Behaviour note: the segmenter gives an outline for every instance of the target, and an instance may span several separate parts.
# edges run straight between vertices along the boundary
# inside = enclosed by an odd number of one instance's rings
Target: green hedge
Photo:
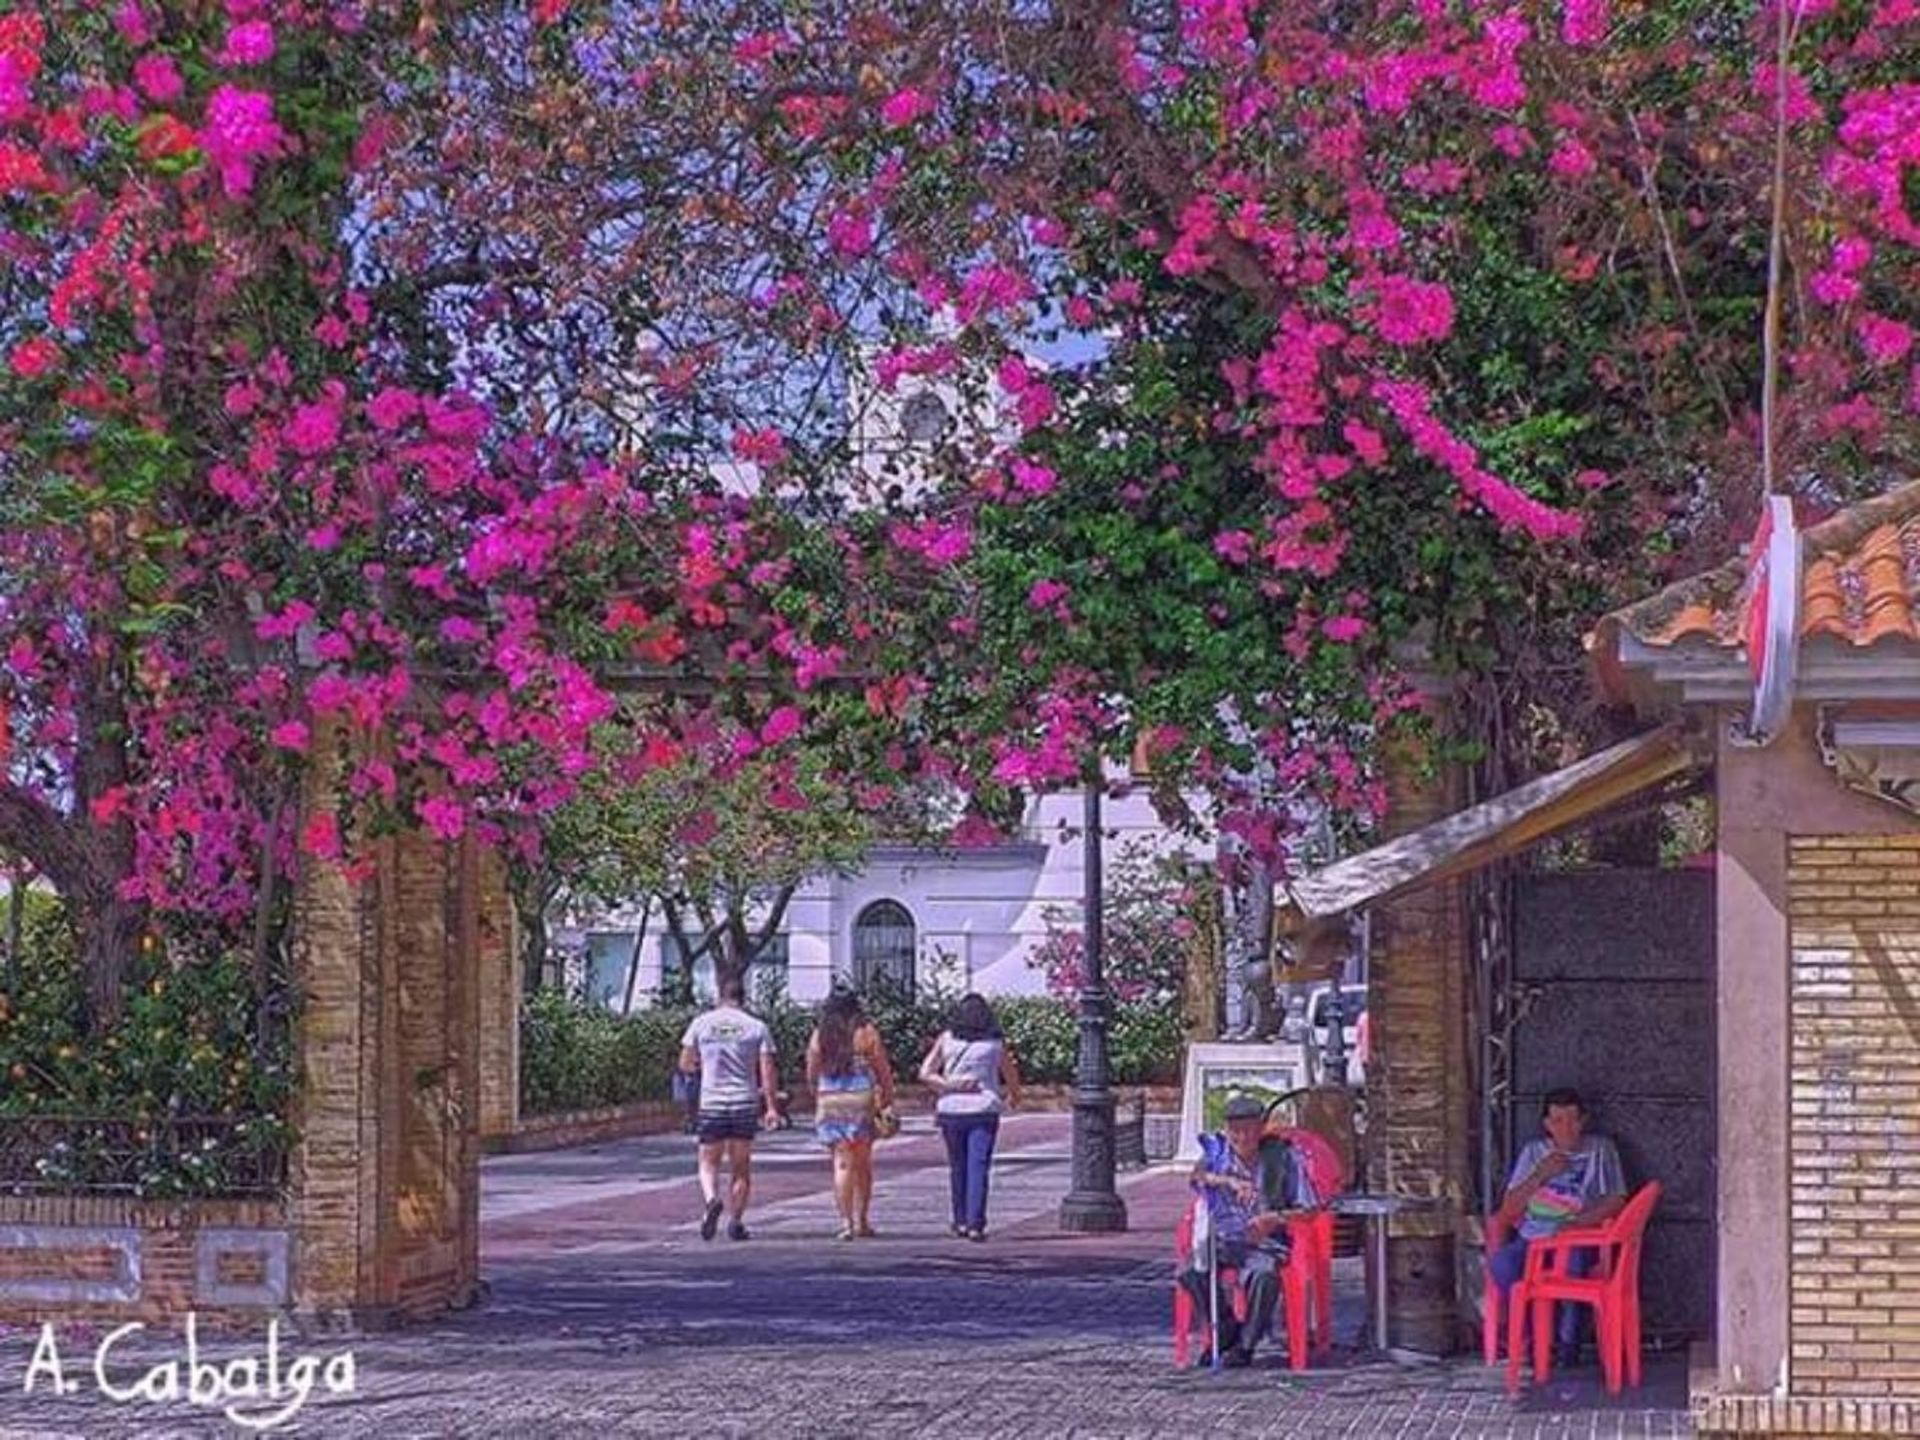
[[[650,1009],[623,1017],[549,989],[529,998],[523,1010],[521,1052],[522,1109],[532,1115],[668,1098],[680,1038],[695,1011],[679,1006]],[[1074,1079],[1078,1039],[1077,1017],[1069,1003],[1054,997],[1032,996],[997,999],[993,1006],[1027,1083],[1066,1084]],[[1164,1002],[1116,1005],[1110,1036],[1110,1057],[1116,1085],[1177,1082],[1184,1037],[1177,1008]],[[950,1001],[936,994],[916,999],[893,993],[871,993],[863,1001],[902,1080],[911,1080],[943,1024]],[[813,1008],[780,997],[753,1005],[773,1031],[783,1086],[799,1088]]]
[[[0,963],[0,1131],[10,1134],[9,1166],[31,1164],[35,1184],[132,1186],[143,1197],[219,1195],[240,1184],[253,1185],[292,1140],[288,1114],[293,1077],[289,1028],[282,1019],[263,1043],[250,954],[202,952],[183,942],[173,950],[158,936],[130,957],[121,1015],[103,1034],[86,1029],[87,979],[63,905],[51,896],[27,893],[21,951]],[[217,1122],[181,1148],[173,1128],[181,1120]],[[137,1152],[131,1161],[110,1152],[129,1143],[126,1126]]]

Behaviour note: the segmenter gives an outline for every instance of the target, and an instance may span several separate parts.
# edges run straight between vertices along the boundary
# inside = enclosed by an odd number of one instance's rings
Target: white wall
[[[1041,993],[1045,977],[1029,963],[1029,953],[1047,936],[1046,912],[1058,909],[1068,925],[1078,925],[1084,885],[1083,794],[1067,791],[1033,799],[1020,837],[1003,845],[941,852],[902,846],[876,847],[859,874],[821,876],[804,883],[790,902],[786,920],[789,994],[801,1002],[822,999],[836,979],[852,978],[854,922],[868,904],[889,899],[905,907],[915,923],[919,982],[1000,995]],[[1198,861],[1212,860],[1212,842],[1175,835],[1160,825],[1144,792],[1109,798],[1103,803],[1103,861],[1109,879],[1124,850],[1143,837],[1158,854],[1186,853]],[[662,926],[656,912],[641,950],[637,990],[643,997],[658,990],[662,977]],[[639,923],[636,910],[555,929],[556,937],[582,944],[586,934],[627,929]]]

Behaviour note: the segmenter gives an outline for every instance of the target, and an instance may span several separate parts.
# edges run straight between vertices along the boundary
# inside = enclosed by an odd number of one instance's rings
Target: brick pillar
[[[522,986],[520,946],[503,860],[496,852],[486,851],[479,857],[478,936],[480,1136],[484,1141],[513,1133],[519,1117],[519,1005]]]
[[[1460,1331],[1453,1250],[1462,1196],[1470,1193],[1470,1104],[1466,1047],[1466,933],[1464,901],[1457,881],[1425,886],[1369,912],[1369,1000],[1372,1059],[1368,1073],[1370,1187],[1440,1199],[1435,1211],[1397,1216],[1389,1223],[1390,1343],[1436,1354],[1455,1350]],[[1448,770],[1424,774],[1426,755],[1406,747],[1388,756],[1389,833],[1413,831],[1459,808],[1459,776]]]
[[[295,1310],[323,1320],[367,1326],[465,1304],[478,1283],[478,1041],[479,859],[477,850],[413,832],[367,842],[372,874],[355,883],[336,865],[308,861],[295,893],[294,948],[300,1007],[297,1028],[299,1083],[293,1111],[297,1137],[290,1167],[288,1204],[295,1242],[292,1291]],[[319,763],[309,784],[309,810],[333,803],[330,766]],[[333,737],[323,736],[315,754],[334,755]]]

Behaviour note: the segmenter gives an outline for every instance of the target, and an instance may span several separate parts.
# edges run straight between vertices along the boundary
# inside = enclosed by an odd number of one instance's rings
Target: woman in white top
[[[919,1077],[939,1094],[935,1115],[949,1156],[953,1235],[977,1242],[984,1241],[990,1165],[1001,1112],[1019,1104],[1021,1082],[1018,1069],[985,998],[969,993],[956,1006],[947,1025],[926,1055]]]

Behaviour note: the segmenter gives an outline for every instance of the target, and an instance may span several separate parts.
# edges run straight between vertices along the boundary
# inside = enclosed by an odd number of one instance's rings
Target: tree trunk
[[[530,996],[542,988],[547,963],[548,941],[547,913],[558,893],[559,882],[548,875],[514,866],[509,874],[509,888],[522,944],[522,979],[524,992]]]
[[[725,918],[721,928],[721,943],[714,951],[716,988],[721,995],[725,995],[729,979],[741,984],[743,996],[747,969],[755,948],[745,921],[743,903],[730,897]]]
[[[20,980],[20,969],[24,937],[26,891],[32,872],[27,866],[17,866],[9,874],[9,905],[8,910],[6,988],[10,994],[17,994]]]
[[[639,929],[635,936],[628,964],[628,970],[623,1009],[624,1014],[632,1015],[639,971],[641,953],[649,922],[653,900],[649,896],[643,903]]]
[[[146,919],[145,906],[110,893],[106,898],[78,906],[75,921],[80,940],[82,963],[87,976],[91,1032],[96,1036],[103,1035],[117,1024],[123,1011],[126,981],[131,974]]]

